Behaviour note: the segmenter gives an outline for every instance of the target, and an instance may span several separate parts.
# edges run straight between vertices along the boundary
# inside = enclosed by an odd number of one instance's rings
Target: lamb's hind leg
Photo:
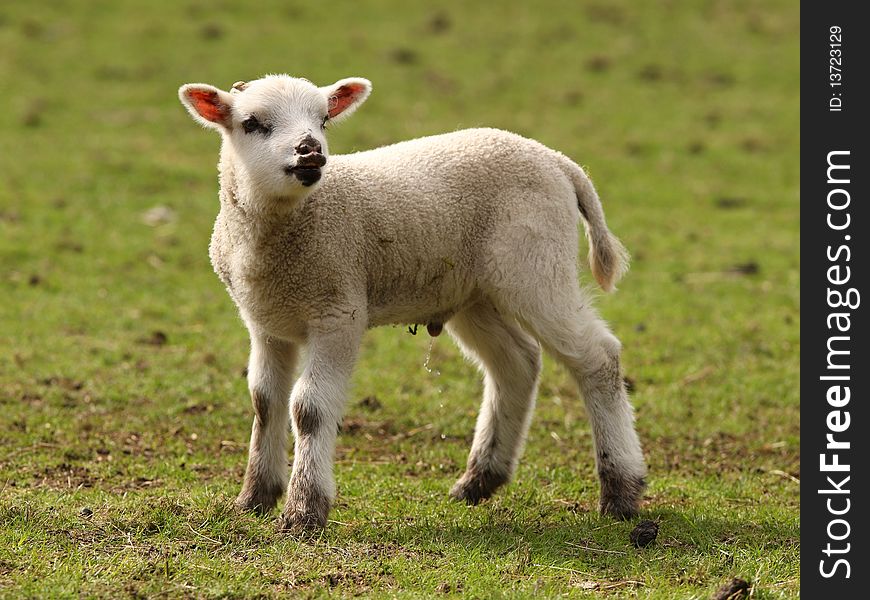
[[[646,468],[639,440],[635,430],[633,411],[626,392],[619,361],[621,344],[591,307],[585,306],[579,289],[573,287],[564,294],[553,296],[560,301],[535,308],[530,305],[525,313],[527,325],[538,337],[544,347],[563,363],[578,382],[584,398],[592,429],[598,474],[601,486],[600,511],[618,518],[628,518],[636,515],[645,485]]]
[[[451,490],[451,497],[474,504],[492,495],[497,488],[509,480],[516,466],[529,425],[541,366],[541,350],[535,340],[511,321],[504,319],[490,303],[482,303],[460,313],[447,324],[448,331],[456,338],[466,355],[479,365],[484,374],[484,395],[466,471]]]
[[[287,453],[289,392],[298,349],[292,343],[270,338],[251,330],[251,350],[248,371],[248,384],[255,414],[250,442],[249,457],[242,490],[235,503],[239,508],[264,513],[271,511],[284,491],[288,478]]]

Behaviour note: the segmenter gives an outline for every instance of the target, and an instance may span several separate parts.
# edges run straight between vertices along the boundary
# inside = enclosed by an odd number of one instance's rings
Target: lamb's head
[[[272,75],[250,82],[237,82],[229,93],[208,84],[188,84],[181,87],[179,93],[181,101],[197,122],[222,133],[225,147],[240,164],[257,189],[266,194],[280,198],[299,198],[308,194],[321,178],[323,170],[328,164],[328,150],[324,129],[328,123],[339,121],[352,113],[369,95],[372,86],[368,80],[360,78],[347,78],[325,87],[318,87],[307,80],[283,75]]]

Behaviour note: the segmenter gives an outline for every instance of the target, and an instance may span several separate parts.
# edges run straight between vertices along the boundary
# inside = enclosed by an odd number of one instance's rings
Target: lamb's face
[[[324,130],[328,123],[342,119],[354,111],[368,96],[372,85],[365,79],[343,79],[330,86],[319,88],[307,80],[283,76],[269,76],[249,83],[238,82],[230,93],[202,84],[188,84],[179,90],[180,99],[198,122],[222,132],[226,143],[259,191],[272,196],[297,198],[308,194],[321,178],[323,169],[328,168],[328,149]]]
[[[234,87],[232,112],[233,126],[226,138],[238,159],[261,188],[280,196],[285,194],[298,195],[298,188],[311,187],[319,181],[328,159],[328,149],[324,129],[328,120],[328,98],[313,84],[301,79],[270,77]]]

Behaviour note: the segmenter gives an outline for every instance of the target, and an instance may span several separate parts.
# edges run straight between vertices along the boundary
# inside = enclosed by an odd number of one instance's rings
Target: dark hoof
[[[296,512],[290,513],[284,512],[279,518],[277,522],[277,527],[279,531],[303,536],[315,534],[321,531],[325,528],[327,520],[325,516],[317,515],[309,513],[302,513]]]
[[[509,476],[487,470],[480,470],[475,467],[470,467],[450,490],[450,497],[456,500],[465,502],[469,505],[476,505],[488,498],[502,485],[508,481]]]
[[[620,520],[627,520],[637,516],[641,499],[646,486],[645,478],[629,476],[617,476],[611,471],[601,470],[599,476],[601,485],[600,512]]]
[[[280,531],[299,533],[310,533],[320,531],[326,526],[331,505],[330,501],[325,495],[318,493],[308,493],[304,499],[291,494],[278,521],[278,527]]]
[[[261,516],[269,514],[275,507],[284,490],[280,487],[274,487],[261,491],[250,490],[245,488],[235,500],[234,505],[237,509],[246,512],[252,512]]]

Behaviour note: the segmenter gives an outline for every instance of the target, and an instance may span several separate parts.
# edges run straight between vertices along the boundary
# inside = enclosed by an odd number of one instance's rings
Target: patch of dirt
[[[0,222],[4,222],[12,224],[21,222],[21,216],[19,212],[11,210],[0,210]]]
[[[701,141],[692,141],[687,145],[686,149],[688,153],[693,155],[697,155],[701,154],[706,151],[707,147],[705,143]]]
[[[83,253],[84,249],[83,244],[77,241],[69,239],[64,239],[59,241],[55,244],[55,248],[59,251],[66,252],[70,252],[74,253],[79,254]]]
[[[714,203],[717,208],[724,209],[735,209],[745,207],[749,203],[747,199],[743,197],[725,196],[715,198]]]
[[[382,409],[382,404],[376,396],[372,395],[371,396],[367,396],[358,402],[358,406],[366,409],[370,411],[376,411]]]
[[[113,460],[112,456],[113,452],[129,456],[131,455],[147,459],[153,458],[156,454],[154,445],[150,442],[141,434],[137,432],[123,431],[109,431],[106,439],[101,440],[102,443],[97,446],[94,451],[97,455],[95,459],[98,462],[104,462]]]
[[[393,48],[388,54],[388,57],[391,61],[400,64],[407,65],[416,64],[419,60],[419,55],[412,49],[404,47]]]
[[[597,506],[572,499],[557,499],[553,502],[563,507],[569,512],[573,514],[580,514],[593,513],[597,510]]]
[[[588,19],[593,22],[603,23],[615,26],[623,25],[627,19],[625,11],[620,7],[613,4],[603,3],[596,3],[586,7],[585,11]]]
[[[753,153],[763,152],[769,149],[769,144],[764,140],[758,137],[745,137],[740,144],[742,149],[748,152]]]
[[[721,113],[715,110],[709,112],[704,116],[704,120],[708,126],[708,127],[712,129],[717,127],[721,122],[723,117]]]
[[[463,590],[463,586],[462,582],[451,583],[449,582],[441,582],[436,588],[436,592],[442,594],[461,593]]]
[[[642,80],[649,82],[657,82],[663,80],[665,77],[664,69],[659,65],[653,64],[647,64],[637,73],[637,77]]]
[[[30,392],[25,392],[20,396],[20,400],[34,407],[40,407],[44,404],[42,395],[38,393]]]
[[[142,337],[136,340],[137,343],[144,345],[149,345],[157,347],[165,346],[168,342],[168,337],[166,333],[159,330],[155,330],[145,337]]]
[[[35,98],[30,101],[20,118],[20,121],[23,126],[30,128],[36,128],[43,124],[44,120],[44,116],[47,108],[47,104],[43,98]]]
[[[151,479],[144,477],[136,477],[125,482],[115,488],[127,491],[137,491],[154,487],[161,485],[160,479]]]
[[[575,106],[581,103],[584,99],[584,95],[582,91],[575,89],[567,91],[562,95],[563,103],[569,106]]]
[[[711,71],[705,74],[704,79],[707,82],[718,87],[725,88],[733,86],[736,80],[733,74],[719,71]]]
[[[630,141],[625,144],[625,152],[630,156],[641,156],[647,153],[650,148],[641,143],[637,142]]]
[[[199,33],[202,38],[208,40],[217,40],[223,38],[225,34],[225,29],[220,24],[212,22],[206,24],[201,27]]]
[[[299,579],[294,582],[293,587],[301,585],[307,587],[318,583],[329,588],[341,588],[342,595],[353,590],[353,595],[358,595],[373,590],[374,585],[392,587],[396,584],[393,576],[387,573],[376,574],[355,572],[347,570],[342,570],[329,573],[317,579]]]
[[[98,479],[92,475],[90,471],[87,467],[75,465],[71,465],[68,463],[62,463],[57,465],[32,474],[34,481],[34,487],[42,487],[55,490],[63,490],[85,488],[90,488],[94,486]]]
[[[429,19],[426,25],[426,29],[433,34],[441,34],[450,30],[452,26],[452,22],[448,14],[444,12],[437,12]]]
[[[733,578],[731,581],[721,586],[712,596],[710,600],[736,600],[742,598],[748,598],[750,594],[750,584],[746,581],[739,578]]]
[[[50,387],[59,387],[68,391],[81,391],[84,387],[84,382],[61,376],[51,376],[53,377],[46,378],[39,381],[42,385]]]
[[[760,271],[760,266],[756,261],[752,260],[744,263],[740,263],[733,266],[728,269],[728,272],[743,275],[757,275]]]
[[[610,69],[612,61],[608,56],[602,55],[594,55],[586,59],[585,66],[588,71],[595,72],[604,72]]]
[[[367,545],[363,552],[366,556],[380,560],[382,559],[401,556],[413,561],[419,561],[423,559],[420,553],[409,549],[406,547],[394,542],[375,542]]]
[[[425,81],[431,85],[433,90],[442,95],[450,95],[455,93],[459,88],[459,82],[445,73],[435,69],[426,69],[423,75]]]
[[[87,460],[91,458],[91,454],[85,450],[74,448],[70,448],[63,451],[63,458],[67,461],[74,462],[78,462]]]
[[[140,591],[141,585],[131,581],[125,584],[124,589],[125,594],[132,600],[145,600],[149,596],[144,592]]]
[[[370,421],[366,419],[358,417],[350,417],[344,419],[340,430],[342,435],[355,436],[363,436],[370,440],[376,438],[389,438],[394,436],[398,433],[391,420],[381,421]]]

